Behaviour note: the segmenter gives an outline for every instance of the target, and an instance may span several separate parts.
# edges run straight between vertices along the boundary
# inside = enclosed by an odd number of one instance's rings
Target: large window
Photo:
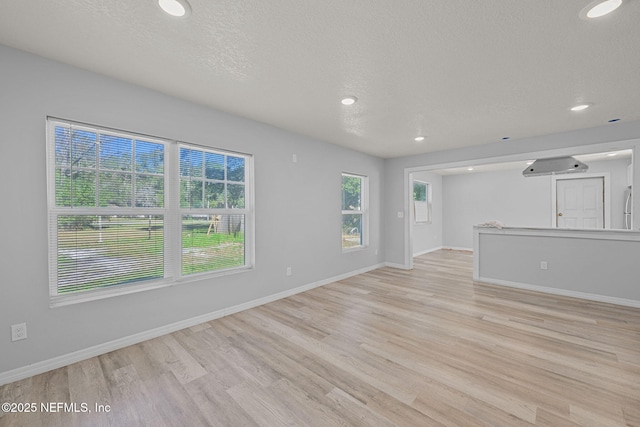
[[[47,139],[48,175],[50,293],[53,305],[166,285],[195,274],[215,274],[252,266],[251,157],[246,155],[217,151],[160,139],[48,118]]]
[[[367,234],[368,224],[367,177],[358,175],[343,173],[342,176],[342,248],[345,250],[363,247],[367,245],[368,233]]]

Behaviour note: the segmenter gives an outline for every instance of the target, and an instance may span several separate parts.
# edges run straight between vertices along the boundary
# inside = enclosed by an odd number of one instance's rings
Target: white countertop
[[[625,240],[640,241],[640,231],[635,230],[613,229],[577,229],[555,228],[529,227],[505,227],[499,228],[474,225],[474,232],[485,234],[499,234],[508,235],[531,236],[563,237],[568,238],[602,239],[611,240]]]

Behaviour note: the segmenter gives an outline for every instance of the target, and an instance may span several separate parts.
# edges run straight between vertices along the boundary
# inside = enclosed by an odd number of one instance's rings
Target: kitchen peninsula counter
[[[523,227],[505,227],[501,228],[474,226],[474,281],[489,283],[625,305],[640,307],[640,231],[599,229],[594,230]]]

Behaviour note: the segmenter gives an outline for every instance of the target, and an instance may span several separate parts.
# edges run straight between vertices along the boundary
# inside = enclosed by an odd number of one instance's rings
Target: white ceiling
[[[444,176],[450,175],[469,174],[487,172],[493,172],[505,170],[512,170],[517,169],[522,170],[526,169],[529,164],[533,162],[537,158],[532,158],[528,161],[519,161],[483,164],[476,164],[472,166],[439,169],[437,170],[429,170],[429,172]],[[577,159],[588,165],[593,162],[597,162],[619,160],[626,160],[631,162],[632,158],[632,149],[611,151],[571,156]]]
[[[592,0],[446,0],[432,1],[416,0],[189,0],[193,13],[183,18],[172,18],[161,11],[155,0],[0,0],[0,43],[272,125],[385,158],[498,142],[507,135],[511,140],[604,125],[612,118],[623,121],[640,120],[640,0],[626,0],[618,10],[598,20],[583,20],[577,15]],[[347,108],[338,102],[344,95],[357,95],[359,102]],[[594,103],[590,109],[579,113],[568,111],[569,106],[585,102]],[[426,134],[425,142],[417,143],[412,138]]]

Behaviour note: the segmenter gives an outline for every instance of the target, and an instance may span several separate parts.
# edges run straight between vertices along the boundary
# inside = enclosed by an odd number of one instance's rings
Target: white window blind
[[[50,292],[52,299],[82,294],[109,295],[166,285],[194,273],[214,272],[251,266],[253,256],[251,243],[253,214],[251,208],[251,186],[248,177],[252,165],[250,156],[210,150],[171,141],[49,118],[47,124]]]

